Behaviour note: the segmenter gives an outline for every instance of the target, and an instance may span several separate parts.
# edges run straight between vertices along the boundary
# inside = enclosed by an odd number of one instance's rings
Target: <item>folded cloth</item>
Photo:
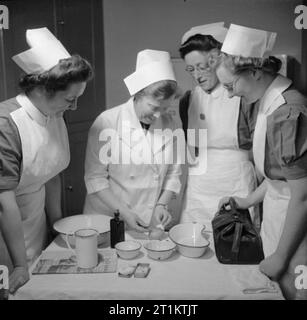
[[[251,266],[245,265],[243,266],[237,266],[228,270],[231,276],[234,281],[240,288],[244,294],[270,293],[276,293],[280,291],[279,287],[277,283],[270,280],[267,276],[260,272],[257,266]]]

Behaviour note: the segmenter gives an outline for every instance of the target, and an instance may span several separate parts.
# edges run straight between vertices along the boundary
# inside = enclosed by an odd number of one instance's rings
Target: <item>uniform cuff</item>
[[[1,177],[0,175],[0,192],[14,190],[16,189],[19,183],[19,182],[16,178],[12,177],[13,178],[5,177]]]

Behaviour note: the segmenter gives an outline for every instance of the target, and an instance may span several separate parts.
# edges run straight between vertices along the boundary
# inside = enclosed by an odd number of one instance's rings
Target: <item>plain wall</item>
[[[274,53],[279,54],[286,54],[295,58],[299,63],[301,62],[302,48],[301,31],[295,29],[294,24],[295,15],[294,8],[303,2],[298,0],[103,0],[104,8],[105,67],[106,77],[106,107],[109,108],[124,102],[129,96],[128,91],[124,84],[123,79],[135,70],[137,52],[144,49],[168,50],[173,58],[179,58],[178,49],[182,35],[193,26],[215,22],[224,21],[227,27],[231,23],[240,24],[256,28],[278,32]],[[297,64],[294,74],[294,80],[299,79],[301,70]]]

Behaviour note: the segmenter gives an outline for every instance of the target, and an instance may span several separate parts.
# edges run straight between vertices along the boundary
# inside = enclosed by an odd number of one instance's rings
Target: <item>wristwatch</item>
[[[156,207],[159,206],[163,206],[166,211],[168,211],[168,205],[166,204],[161,203],[157,203],[156,206]]]

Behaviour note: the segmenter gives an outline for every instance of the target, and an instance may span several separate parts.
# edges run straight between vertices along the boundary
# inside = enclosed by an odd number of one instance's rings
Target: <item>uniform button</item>
[[[130,179],[134,179],[134,175],[130,175]]]
[[[153,209],[153,205],[149,205],[148,207],[149,209]]]

